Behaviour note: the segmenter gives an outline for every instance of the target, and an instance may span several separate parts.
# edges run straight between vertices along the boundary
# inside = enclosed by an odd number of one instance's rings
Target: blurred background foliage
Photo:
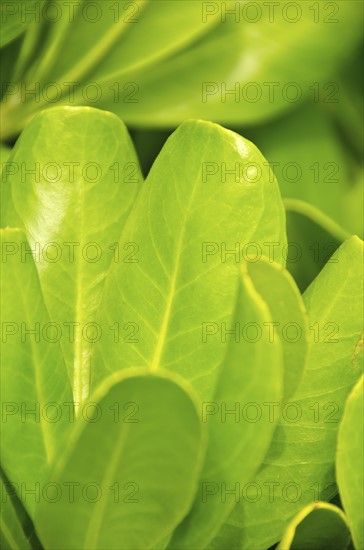
[[[288,237],[292,245],[288,249],[288,266],[303,291],[343,240],[352,233],[363,236],[362,214],[363,88],[363,3],[359,0],[276,2],[173,0],[99,1],[28,0],[1,2],[2,29],[1,34],[1,156],[4,163],[10,148],[24,127],[38,111],[56,105],[87,105],[113,111],[125,121],[131,132],[145,175],[169,135],[186,118],[204,118],[224,125],[253,141],[261,150],[271,164],[279,183],[286,207]]]

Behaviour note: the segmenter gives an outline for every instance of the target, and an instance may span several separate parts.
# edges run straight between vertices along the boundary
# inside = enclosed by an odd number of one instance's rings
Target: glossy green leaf
[[[63,449],[64,439],[69,427],[67,413],[71,414],[73,406],[70,386],[58,343],[54,341],[55,333],[44,303],[38,277],[29,246],[22,232],[16,229],[1,230],[2,256],[1,260],[2,359],[1,373],[2,383],[1,399],[3,413],[2,417],[1,462],[10,482],[17,484],[20,491],[20,498],[32,516],[36,503],[37,495],[25,497],[26,491],[37,484],[43,483],[54,460]]]
[[[262,467],[254,479],[254,493],[246,495],[236,507],[221,531],[211,544],[209,548],[256,549],[267,548],[278,541],[284,532],[285,524],[299,509],[313,501],[330,499],[336,491],[334,465],[338,424],[346,398],[360,375],[361,369],[357,345],[361,337],[362,321],[363,282],[361,272],[363,244],[356,236],[343,243],[336,254],[337,263],[328,264],[305,293],[304,300],[308,313],[312,344],[303,382],[281,412],[281,419]]]
[[[102,315],[99,321],[100,325],[109,329],[97,344],[92,371],[95,386],[112,371],[133,366],[148,368],[153,372],[161,368],[173,370],[191,382],[203,398],[211,399],[214,394],[224,350],[217,339],[212,340],[208,348],[204,342],[213,326],[231,322],[235,303],[238,264],[249,251],[260,256],[272,240],[279,243],[275,250],[277,261],[283,263],[282,249],[285,243],[284,214],[276,183],[264,159],[254,145],[237,135],[214,124],[202,121],[188,121],[180,126],[167,142],[154,164],[121,236],[120,243],[135,243],[126,261],[113,264],[108,277],[100,309]]]
[[[41,500],[36,521],[43,544],[50,549],[58,549],[62,540],[62,549],[134,549],[151,548],[174,528],[188,511],[195,494],[204,450],[203,427],[197,405],[185,384],[179,385],[176,378],[164,375],[151,376],[142,371],[129,370],[106,381],[86,407],[91,407],[87,421],[84,413],[79,419],[65,455],[59,462],[50,480],[59,487],[75,482],[81,490],[75,490],[74,498],[70,498],[65,490],[53,503]],[[88,498],[84,496],[87,484],[95,488]]]
[[[363,403],[364,399],[363,390],[363,375],[352,391],[347,400],[342,420],[339,429],[337,453],[337,462],[336,466],[337,474],[337,480],[341,497],[345,511],[348,516],[354,542],[356,550],[364,547],[364,473],[364,461],[363,457],[364,441],[364,434],[363,420],[364,416]],[[353,355],[353,359],[362,352],[363,342],[363,337],[358,342]]]
[[[287,528],[283,538],[279,545],[277,550],[309,550],[318,548],[321,550],[344,550],[348,547],[350,539],[350,533],[347,519],[341,509],[333,505],[322,502],[317,502],[306,507],[293,519]]]
[[[31,546],[23,531],[23,528],[19,519],[17,513],[2,477],[0,477],[1,510],[0,515],[0,543],[2,550],[26,550],[31,549]]]
[[[263,403],[280,401],[282,395],[283,361],[282,348],[278,337],[272,339],[267,329],[272,320],[268,307],[257,292],[248,274],[247,267],[243,262],[236,309],[231,330],[235,331],[226,344],[226,335],[219,334],[220,342],[228,348],[213,401],[202,403],[202,416],[209,429],[209,442],[205,463],[201,476],[200,489],[191,512],[176,532],[169,547],[174,549],[199,548],[203,549],[219,528],[233,507],[244,484],[248,482],[258,469],[268,448],[276,423]]]
[[[288,272],[280,265],[264,257],[258,262],[248,262],[248,271],[256,289],[268,306],[272,317],[272,324],[268,327],[271,341],[278,335],[282,341],[284,356],[284,399],[290,398],[299,385],[304,374],[309,346],[309,330],[306,310],[296,284]]]
[[[3,185],[5,197],[2,221],[4,225],[23,225],[32,248],[39,273],[42,288],[52,321],[58,325],[60,343],[64,354],[76,402],[80,402],[88,395],[90,379],[90,357],[95,340],[102,337],[102,330],[94,322],[105,278],[112,263],[123,260],[127,253],[121,244],[119,252],[117,243],[142,181],[137,158],[125,126],[114,115],[89,108],[55,108],[41,114],[35,118],[19,139],[3,171]]]

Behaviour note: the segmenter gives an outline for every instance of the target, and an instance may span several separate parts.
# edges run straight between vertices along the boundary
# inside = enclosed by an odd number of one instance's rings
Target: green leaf
[[[317,102],[339,101],[339,89],[332,76],[361,41],[362,17],[355,1],[340,0],[332,4],[311,4],[303,0],[292,5],[248,4],[242,0],[206,2],[198,0],[150,1],[139,0],[132,2],[106,0],[90,9],[86,1],[77,3],[74,18],[65,7],[60,20],[38,31],[50,36],[36,56],[28,74],[20,80],[30,87],[39,82],[40,88],[36,97],[27,96],[26,101],[22,101],[22,95],[11,92],[3,108],[3,136],[16,135],[38,110],[51,106],[58,101],[64,104],[86,104],[113,111],[133,126],[175,126],[189,117],[210,119],[227,124],[255,124],[292,108],[301,101],[310,98]]]
[[[279,545],[277,550],[308,550],[313,549],[344,550],[348,547],[350,539],[350,532],[346,517],[340,508],[324,502],[318,502],[307,506],[298,514],[295,517],[287,528],[283,538]]]
[[[226,517],[234,506],[236,497],[242,486],[249,481],[256,472],[266,453],[275,427],[275,423],[264,403],[280,401],[282,394],[283,360],[282,349],[279,338],[271,339],[267,326],[272,320],[268,307],[257,292],[248,274],[247,266],[243,262],[236,309],[231,330],[236,330],[227,343],[225,335],[219,334],[220,342],[228,348],[213,401],[202,403],[202,417],[209,429],[209,441],[205,463],[201,476],[200,489],[192,509],[184,522],[178,528],[170,545],[172,549],[204,548],[218,530]]]
[[[1,461],[10,482],[16,484],[20,491],[20,498],[32,516],[36,503],[36,495],[25,497],[25,492],[43,481],[48,474],[50,466],[62,450],[69,425],[67,414],[73,407],[71,390],[58,343],[54,341],[54,327],[50,321],[43,299],[37,273],[29,247],[22,232],[16,229],[1,230],[2,256],[1,260],[2,276],[1,280],[2,342],[2,390],[1,395],[3,416],[1,446]]]
[[[363,243],[355,236],[344,243],[336,254],[337,263],[328,264],[304,294],[304,300],[308,313],[312,344],[303,381],[294,395],[281,411],[281,419],[276,431],[269,451],[260,470],[253,481],[254,491],[244,494],[221,531],[209,548],[256,549],[267,548],[278,541],[282,535],[287,521],[304,506],[315,500],[329,500],[336,491],[334,465],[338,423],[347,396],[360,375],[362,367],[357,359],[357,346],[362,328],[363,283],[360,268],[362,260]]]
[[[126,243],[117,246],[121,231],[127,219],[142,181],[138,161],[125,126],[114,115],[89,108],[62,108],[58,107],[38,115],[24,132],[14,148],[3,171],[3,184],[5,196],[3,223],[10,225],[22,224],[34,254],[45,299],[52,321],[58,325],[61,345],[73,389],[75,402],[79,403],[88,395],[90,379],[90,357],[95,339],[102,337],[101,328],[94,324],[95,313],[98,307],[105,278],[112,263],[124,260]]]
[[[83,0],[74,6],[68,6],[59,0],[54,23],[49,21],[44,33],[47,39],[29,64],[29,70],[22,78],[29,88],[38,90],[33,96],[27,94],[25,102],[11,91],[4,108],[4,130],[12,134],[38,111],[58,102],[64,105],[88,105],[95,106],[105,99],[109,109],[113,111],[119,102],[129,107],[140,101],[139,76],[146,70],[151,70],[165,58],[173,57],[177,51],[186,49],[219,21],[220,15],[216,13],[203,22],[202,13],[204,4],[202,0],[189,1],[179,0],[168,2],[157,0],[137,0],[133,2],[126,0],[105,0],[101,3],[90,6]],[[14,109],[15,103],[19,109],[16,115]]]
[[[78,483],[72,499],[65,490],[54,502],[41,501],[36,519],[37,529],[46,548],[58,549],[61,540],[63,549],[132,549],[151,548],[170,532],[182,519],[189,509],[195,494],[204,450],[204,431],[197,405],[185,382],[181,386],[176,377],[161,373],[154,377],[143,371],[127,370],[112,377],[103,384],[91,402],[84,404],[84,408],[91,408],[90,412],[79,417],[78,423],[67,447],[67,452],[59,462],[50,479],[58,487],[64,487],[66,483]],[[85,498],[87,483],[94,488]]]
[[[1,25],[0,30],[0,47],[2,47],[22,33],[30,23],[32,17],[36,18],[37,14],[41,13],[42,7],[44,0],[22,0],[21,2],[11,1],[4,1],[0,3],[0,11]]]
[[[3,550],[24,550],[31,549],[31,546],[23,531],[23,528],[3,480],[1,476],[0,477],[1,504],[2,502],[0,517],[0,545]]]
[[[207,347],[203,340],[208,334],[210,324],[231,324],[238,282],[238,262],[249,252],[261,255],[271,241],[279,243],[275,250],[277,261],[283,263],[282,249],[285,243],[284,214],[276,183],[264,159],[254,145],[235,134],[211,123],[200,121],[188,121],[180,126],[167,142],[154,164],[121,236],[120,243],[134,243],[126,262],[113,264],[108,277],[100,309],[100,325],[105,328],[105,337],[97,343],[92,372],[92,381],[95,386],[111,372],[133,366],[148,368],[154,373],[161,368],[173,370],[191,382],[203,398],[209,399],[213,397],[224,351],[217,338]]]
[[[243,265],[243,275],[233,327],[238,333],[230,337],[229,352],[224,362],[214,401],[204,404],[209,413],[210,440],[203,472],[200,493],[190,514],[177,531],[170,548],[204,548],[217,532],[223,521],[239,499],[239,493],[257,470],[267,450],[277,418],[268,411],[267,403],[279,403],[282,396],[279,373],[280,363],[284,363],[284,398],[289,397],[297,387],[303,375],[308,349],[308,330],[307,315],[300,295],[290,275],[279,265],[263,257],[258,262],[250,261]],[[265,411],[257,423],[248,423],[242,414],[245,403],[251,403],[260,411]],[[242,338],[243,327],[253,325],[261,336],[253,344],[248,333]],[[237,494],[226,496],[226,488],[234,493],[234,487]],[[231,414],[226,414],[226,410],[236,412]]]
[[[299,385],[304,374],[309,348],[309,332],[307,314],[302,298],[294,281],[288,272],[280,265],[262,257],[259,262],[248,262],[248,271],[256,289],[268,306],[272,317],[272,323],[269,327],[271,341],[278,332],[283,346],[284,358],[284,400],[290,398]]]
[[[309,98],[315,101],[336,101],[340,97],[336,83],[332,76],[336,68],[346,61],[352,50],[360,41],[362,25],[362,16],[355,1],[340,0],[332,6],[313,5],[302,0],[295,3],[294,13],[284,4],[277,5],[274,15],[269,12],[274,6],[264,5],[253,6],[243,2],[205,3],[205,10],[215,11],[220,17],[220,24],[188,48],[164,60],[148,71],[137,72],[129,78],[137,82],[142,93],[140,102],[133,104],[119,103],[114,106],[117,113],[130,124],[141,126],[159,126],[174,125],[189,117],[209,119],[225,124],[256,124],[290,109],[302,100]],[[110,99],[103,96],[98,107],[110,108]],[[338,34],[342,37],[343,42],[337,43]],[[211,20],[208,14],[206,20]]]
[[[167,548],[168,544],[170,541],[173,534],[173,533],[174,532],[170,533],[153,546],[153,550],[164,550]]]
[[[363,535],[364,531],[364,511],[363,507],[364,497],[364,487],[363,432],[364,434],[363,421],[364,414],[363,407],[363,375],[350,394],[345,405],[344,413],[340,424],[338,438],[336,471],[337,469],[337,480],[341,497],[345,511],[348,516],[354,542],[356,549],[361,549],[364,545]],[[361,337],[356,346],[354,351],[353,360],[355,360],[358,354],[362,351],[363,343],[363,337]]]
[[[207,33],[211,26],[218,22],[218,15],[209,18],[208,22],[204,23],[201,16],[203,7],[203,1],[187,2],[183,0],[174,0],[168,3],[158,0],[138,0],[132,4],[128,1],[121,1],[116,4],[113,0],[104,0],[99,10],[99,22],[92,21],[79,9],[74,24],[68,26],[62,37],[62,53],[59,66],[50,66],[46,79],[62,82],[77,80],[84,81],[90,80],[98,83],[106,91],[107,87],[117,82],[127,82],[130,71],[144,70],[180,50],[185,48],[199,36]],[[112,98],[112,90],[107,93]]]

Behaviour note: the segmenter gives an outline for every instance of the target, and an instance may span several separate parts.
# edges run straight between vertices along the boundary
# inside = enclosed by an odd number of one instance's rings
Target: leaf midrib
[[[84,301],[84,286],[83,265],[81,252],[85,243],[85,214],[84,210],[85,202],[85,194],[89,191],[86,187],[86,183],[81,174],[78,180],[75,184],[78,188],[79,207],[78,220],[79,220],[78,227],[79,240],[81,245],[77,255],[76,270],[75,274],[76,280],[75,290],[76,294],[75,309],[74,308],[76,326],[75,335],[73,362],[73,396],[75,411],[76,415],[80,405],[88,397],[90,389],[90,363],[85,363],[85,346],[83,340],[83,324],[85,320],[83,303]],[[83,141],[80,149],[87,152],[87,137],[88,133],[86,130],[83,135]]]
[[[151,372],[156,372],[160,367],[160,363],[165,345],[168,329],[171,317],[172,308],[176,293],[176,289],[178,277],[181,265],[183,244],[186,232],[187,224],[186,222],[197,191],[199,181],[202,175],[202,164],[201,164],[196,176],[188,204],[184,211],[182,225],[176,249],[177,252],[173,272],[170,281],[170,286],[168,294],[163,318],[160,330],[159,329],[157,342],[153,358],[150,367]],[[208,139],[207,138],[202,152],[201,150],[201,156],[202,158],[209,144],[211,132]]]

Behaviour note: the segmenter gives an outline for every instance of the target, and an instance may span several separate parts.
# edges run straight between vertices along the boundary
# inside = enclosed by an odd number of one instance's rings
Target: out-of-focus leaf
[[[2,1],[0,4],[0,17],[1,21],[0,32],[0,47],[2,47],[22,33],[30,23],[32,19],[39,18],[44,0],[28,0],[16,1]]]
[[[291,108],[300,101],[311,97],[316,102],[337,101],[339,89],[333,75],[359,43],[362,29],[362,7],[355,1],[340,0],[334,3],[309,3],[304,0],[295,3],[263,4],[234,1],[205,2],[198,0],[115,2],[107,0],[91,8],[87,1],[79,2],[75,15],[68,24],[65,15],[53,25],[44,48],[40,50],[40,61],[36,56],[28,74],[22,81],[31,86],[41,83],[37,95],[24,100],[12,90],[3,107],[3,136],[18,134],[37,110],[52,106],[58,101],[64,104],[86,104],[114,111],[130,125],[168,127],[176,125],[188,118],[203,118],[230,124],[255,124]]]
[[[223,123],[257,123],[292,107],[303,98],[311,97],[316,101],[326,101],[337,100],[338,88],[332,75],[336,67],[347,58],[356,44],[361,40],[362,12],[355,1],[340,1],[330,6],[312,5],[304,0],[296,2],[292,12],[287,3],[276,5],[274,15],[267,13],[273,6],[255,4],[249,8],[249,2],[214,3],[215,10],[205,2],[205,10],[217,11],[220,15],[220,24],[193,46],[155,66],[152,70],[130,75],[138,84],[142,93],[139,103],[128,105],[120,103],[114,107],[120,115],[131,124],[164,126],[173,125],[189,117],[201,117]],[[109,100],[103,96],[100,105],[107,108]],[[337,40],[338,32],[345,41],[345,48]],[[234,13],[226,14],[229,9]]]
[[[345,405],[344,414],[339,429],[337,452],[337,478],[340,494],[345,511],[348,516],[354,542],[356,550],[359,550],[364,547],[364,460],[363,456],[364,452],[364,429],[363,422],[364,414],[363,375],[350,394]],[[363,344],[363,334],[356,346],[353,356],[353,361],[362,350]]]
[[[72,22],[68,16],[67,10],[63,10],[63,18],[53,27],[43,53],[57,41],[57,50],[53,52],[53,61],[56,55],[60,63],[43,66],[43,75],[50,81],[64,82],[77,80],[82,83],[89,78],[107,90],[106,86],[122,81],[123,77],[135,69],[144,70],[148,67],[186,47],[198,37],[204,34],[219,21],[218,16],[210,17],[205,24],[202,20],[203,2],[199,0],[192,2],[184,0],[175,0],[168,2],[157,0],[137,0],[133,2],[123,0],[116,2],[112,0],[105,0],[96,7],[79,6]],[[92,21],[91,11],[94,10],[96,21]]]

